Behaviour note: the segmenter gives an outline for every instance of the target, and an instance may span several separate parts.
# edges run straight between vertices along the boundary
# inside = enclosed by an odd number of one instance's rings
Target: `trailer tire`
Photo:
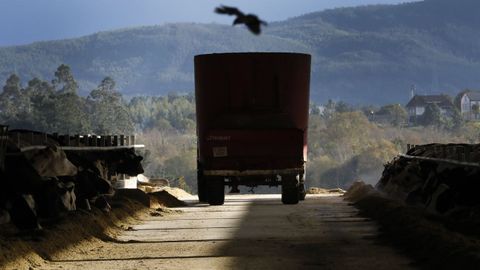
[[[303,167],[303,172],[299,174],[299,181],[300,179],[299,188],[299,200],[304,201],[306,197],[306,188],[305,184],[306,178],[306,164],[304,164]]]
[[[305,200],[306,196],[306,188],[304,183],[300,183],[298,188],[299,200],[301,201]]]
[[[299,197],[298,185],[299,187],[298,181],[295,176],[283,176],[282,183],[282,203],[285,204],[298,204],[300,195]]]
[[[224,179],[222,178],[210,178],[205,182],[207,182],[208,194],[208,203],[211,205],[222,205],[224,204],[225,196]]]
[[[203,170],[199,169],[198,171],[197,169],[197,185],[199,201],[202,202],[208,202],[208,195],[207,184],[205,180],[205,178],[203,174]]]

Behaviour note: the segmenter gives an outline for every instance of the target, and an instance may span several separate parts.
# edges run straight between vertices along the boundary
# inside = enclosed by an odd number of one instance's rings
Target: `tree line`
[[[25,87],[23,87],[19,76],[15,74],[10,75],[6,81],[0,96],[0,122],[14,128],[28,129],[51,133],[70,134],[88,133],[99,134],[129,134],[133,132],[134,126],[122,96],[115,88],[115,81],[110,77],[105,77],[87,97],[78,96],[78,85],[69,66],[61,64],[54,73],[54,79],[50,81],[43,80],[36,77],[28,81]]]
[[[27,129],[50,133],[69,134],[128,134],[137,133],[156,128],[163,130],[176,130],[183,133],[195,129],[195,112],[193,95],[182,95],[172,94],[162,97],[135,97],[127,101],[117,89],[115,80],[107,75],[86,97],[78,94],[79,87],[71,69],[68,65],[62,64],[57,68],[51,81],[43,80],[35,77],[23,85],[20,77],[15,74],[11,74],[6,81],[0,94],[0,123],[8,125],[12,128]]]

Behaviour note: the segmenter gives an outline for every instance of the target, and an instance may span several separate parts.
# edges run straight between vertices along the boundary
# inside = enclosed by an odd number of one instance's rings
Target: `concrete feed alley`
[[[406,269],[411,268],[411,261],[391,248],[377,242],[378,229],[375,223],[358,215],[358,210],[351,206],[339,196],[325,195],[309,195],[305,201],[297,205],[282,205],[279,195],[228,195],[224,206],[211,206],[196,203],[192,198],[187,207],[178,208],[178,213],[162,216],[152,216],[133,226],[119,236],[116,241],[106,242],[86,253],[65,257],[60,254],[51,256],[48,265],[50,269]]]

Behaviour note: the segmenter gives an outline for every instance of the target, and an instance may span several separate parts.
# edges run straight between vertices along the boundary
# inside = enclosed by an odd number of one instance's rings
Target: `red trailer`
[[[227,53],[195,56],[195,88],[198,144],[197,156],[198,164],[198,189],[199,199],[214,205],[224,204],[224,186],[229,185],[234,191],[239,185],[254,186],[261,185],[282,186],[282,202],[286,204],[295,204],[305,198],[304,176],[307,157],[307,134],[309,105],[310,55],[294,53]]]

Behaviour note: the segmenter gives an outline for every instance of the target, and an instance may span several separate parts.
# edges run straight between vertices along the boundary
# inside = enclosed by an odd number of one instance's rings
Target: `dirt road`
[[[75,256],[63,257],[59,254],[51,256],[51,269],[250,269],[411,269],[411,261],[390,248],[381,244],[377,240],[378,232],[375,224],[359,216],[357,210],[337,196],[308,195],[307,200],[297,205],[282,205],[279,195],[238,195],[227,197],[225,206],[210,206],[191,202],[188,207],[178,208],[183,212],[161,217],[153,216],[132,227],[119,237],[118,242],[105,242],[92,250]]]

